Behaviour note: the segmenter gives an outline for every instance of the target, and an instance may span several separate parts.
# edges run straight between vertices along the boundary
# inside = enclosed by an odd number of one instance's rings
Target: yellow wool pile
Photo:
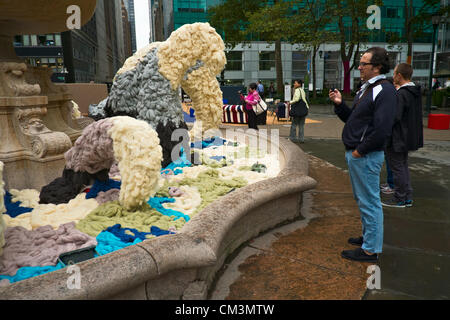
[[[114,125],[107,132],[113,140],[113,146],[115,158],[117,160],[122,179],[119,200],[121,205],[127,210],[131,210],[144,204],[157,190],[161,167],[162,151],[157,133],[150,126],[147,122],[124,116],[110,118]]]
[[[16,202],[20,201],[21,203],[20,207],[36,208],[39,204],[39,196],[40,194],[38,190],[32,189],[25,189],[21,190],[11,189],[10,192],[12,196],[11,202]]]
[[[4,214],[3,214],[6,210],[4,206],[4,193],[5,195],[4,189],[3,174],[3,170],[4,164],[0,160],[0,257],[2,254],[2,249],[5,243],[4,236],[4,234],[6,227],[5,223],[3,219]]]
[[[202,201],[202,198],[199,191],[197,187],[193,187],[185,185],[181,185],[179,188],[185,193],[179,197],[174,197],[175,201],[174,203],[164,203],[163,206],[164,208],[171,209],[181,212],[184,214],[189,216],[193,214],[200,205]]]
[[[46,225],[51,225],[55,230],[62,224],[68,223],[73,221],[77,222],[82,219],[83,219],[92,211],[98,207],[98,202],[94,199],[85,199],[85,194],[83,193],[66,203],[57,205],[53,204],[39,204],[30,212],[22,214],[14,218],[9,217],[8,215],[4,215],[5,222],[8,227],[21,226],[29,230],[33,230]]]
[[[77,119],[82,117],[82,115],[80,111],[79,112],[79,107],[77,103],[75,103],[72,99],[71,103],[72,101],[72,110],[71,115],[73,119]]]
[[[158,49],[159,70],[162,75],[171,82],[173,90],[177,90],[180,85],[192,99],[193,108],[196,112],[196,122],[193,127],[198,126],[202,121],[202,132],[212,128],[216,128],[221,124],[222,108],[222,93],[216,77],[223,69],[226,63],[224,42],[214,29],[207,23],[195,23],[184,25],[172,33],[171,35],[165,42],[161,43]],[[201,65],[197,70],[190,70],[198,61]]]

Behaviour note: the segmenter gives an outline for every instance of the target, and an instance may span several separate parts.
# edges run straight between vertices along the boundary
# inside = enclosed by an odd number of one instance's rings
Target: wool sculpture
[[[109,178],[108,171],[117,160],[121,176],[121,183],[119,201],[126,209],[131,210],[145,203],[156,191],[161,168],[162,150],[157,133],[144,121],[125,116],[119,116],[97,121],[86,127],[71,149],[65,153],[66,165],[65,172],[72,171],[76,177],[80,175],[86,178],[95,177],[99,172],[103,173],[100,181],[107,182]],[[92,184],[92,179],[84,179],[80,182],[75,182],[68,179],[63,181],[70,190],[68,194],[72,199],[87,185]],[[65,195],[58,194],[58,190],[65,190],[59,187],[59,178],[49,185],[43,188],[40,196],[41,200],[48,198],[49,188],[53,191],[52,198],[59,199],[63,196],[67,199]]]
[[[196,23],[184,25],[172,33],[170,37],[164,42],[155,42],[140,50],[133,56],[127,59],[123,67],[116,73],[109,97],[95,106],[90,105],[90,116],[96,119],[120,115],[127,115],[148,122],[158,134],[163,151],[162,167],[165,167],[175,159],[170,160],[172,148],[180,141],[171,141],[172,132],[179,128],[188,129],[184,120],[179,93],[180,85],[191,97],[197,120],[191,133],[196,132],[205,132],[210,129],[217,128],[221,122],[222,112],[222,93],[216,77],[223,69],[226,63],[224,50],[225,46],[221,38],[208,23]]]

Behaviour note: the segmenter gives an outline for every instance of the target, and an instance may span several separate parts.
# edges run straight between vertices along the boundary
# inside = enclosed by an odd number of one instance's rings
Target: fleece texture
[[[11,218],[7,215],[3,216],[8,227],[20,226],[30,230],[36,229],[42,226],[51,225],[55,230],[62,224],[68,223],[73,221],[76,222],[84,218],[92,211],[98,207],[98,202],[94,199],[85,199],[85,194],[83,193],[76,196],[76,198],[71,200],[67,203],[55,205],[56,204],[41,204],[34,208],[32,212],[25,213],[15,218]]]
[[[181,85],[185,92],[191,97],[197,120],[194,124],[194,130],[201,121],[202,133],[212,128],[216,128],[221,124],[222,110],[222,93],[216,77],[223,69],[226,63],[226,59],[224,51],[225,47],[222,39],[212,27],[207,23],[195,23],[193,24],[186,24],[174,31],[166,41],[160,44],[158,50],[159,70],[164,77],[170,80],[173,90],[177,89]]]
[[[108,177],[108,169],[104,169],[94,174],[90,174],[82,171],[76,172],[71,169],[65,168],[62,177],[57,178],[47,185],[42,188],[39,197],[40,198],[39,203],[44,204],[61,204],[66,203],[75,198],[85,187],[89,185],[95,180],[107,181]]]
[[[109,169],[115,161],[113,148],[112,146],[113,142],[108,133],[113,124],[110,119],[104,119],[92,123],[84,129],[82,135],[78,138],[74,144],[74,146],[65,153],[66,167],[67,169],[71,169],[76,172],[86,172],[93,174],[104,169]]]
[[[131,118],[131,117],[120,116],[109,119],[114,123],[108,132],[112,138],[115,158],[117,159],[122,178],[119,201],[123,205],[125,209],[131,210],[138,207],[146,202],[157,190],[161,167],[162,151],[157,133],[144,121]]]
[[[16,273],[19,268],[27,266],[45,266],[56,265],[59,255],[66,252],[90,246],[97,245],[95,238],[89,236],[75,229],[75,222],[71,222],[60,226],[56,231],[52,227],[47,225],[31,231],[21,227],[12,227],[7,229],[5,233],[6,244],[3,255],[0,259],[0,274],[4,274],[12,276]]]
[[[117,202],[108,202],[101,205],[93,211],[84,219],[78,222],[77,229],[87,234],[95,237],[104,230],[109,227],[118,224],[125,228],[134,228],[141,232],[149,232],[151,226],[156,226],[161,229],[166,230],[173,226],[178,230],[185,224],[185,220],[181,218],[175,221],[170,217],[166,216],[151,208],[148,204],[144,204],[140,209],[133,211],[129,211],[127,210]]]
[[[2,249],[5,243],[4,235],[6,227],[6,225],[3,218],[3,214],[6,210],[4,206],[4,193],[3,170],[4,166],[3,162],[0,161],[0,257],[2,254]]]

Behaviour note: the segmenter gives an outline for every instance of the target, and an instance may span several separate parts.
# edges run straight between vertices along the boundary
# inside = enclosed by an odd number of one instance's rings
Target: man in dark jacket
[[[385,74],[389,72],[389,61],[387,52],[384,48],[375,47],[367,50],[360,59],[359,70],[363,83],[355,98],[352,108],[347,106],[338,90],[330,91],[328,95],[335,105],[335,112],[345,124],[342,135],[342,139],[346,149],[346,156],[353,193],[358,205],[361,214],[363,237],[348,239],[348,243],[362,247],[355,250],[345,250],[341,252],[342,257],[350,260],[368,262],[375,262],[378,258],[378,254],[382,252],[383,240],[383,213],[379,190],[380,173],[384,160],[384,151],[387,139],[391,133],[397,102],[397,96],[395,88],[386,78]]]
[[[382,205],[392,207],[408,207],[412,206],[412,189],[410,179],[408,164],[408,151],[413,151],[423,147],[422,101],[420,87],[415,85],[411,80],[413,70],[410,64],[400,63],[394,70],[394,83],[398,88],[398,105],[391,137],[388,141],[386,152],[387,159],[393,173],[394,181],[394,196],[393,198],[382,201]]]

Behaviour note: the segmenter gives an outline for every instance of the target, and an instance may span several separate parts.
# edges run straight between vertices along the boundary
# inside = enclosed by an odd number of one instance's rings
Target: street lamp
[[[440,15],[434,14],[432,17],[433,32],[432,35],[432,50],[430,62],[429,75],[428,89],[427,102],[427,115],[430,114],[431,110],[432,96],[432,80],[433,68],[434,60],[435,46],[436,32],[438,27],[440,23],[441,17]]]

